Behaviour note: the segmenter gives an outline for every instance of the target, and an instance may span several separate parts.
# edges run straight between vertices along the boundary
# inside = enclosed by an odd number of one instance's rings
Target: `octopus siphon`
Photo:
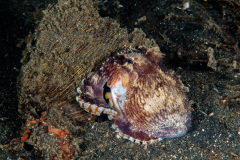
[[[167,69],[163,64],[163,55],[158,47],[149,48],[143,47],[140,49],[128,49],[114,57],[110,57],[103,63],[101,67],[82,81],[82,86],[77,88],[79,95],[75,98],[81,107],[95,115],[99,115],[102,113],[107,114],[109,118],[115,120],[113,127],[120,136],[136,143],[147,144],[154,143],[166,138],[172,138],[184,136],[191,126],[191,110],[189,101],[186,95],[188,88],[184,86],[179,76],[178,76],[172,71]]]

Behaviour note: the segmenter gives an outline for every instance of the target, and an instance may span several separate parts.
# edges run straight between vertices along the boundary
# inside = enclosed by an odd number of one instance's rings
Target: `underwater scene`
[[[0,159],[52,159],[56,160],[81,159],[181,159],[240,159],[240,9],[240,2],[236,0],[131,0],[46,0],[40,1],[34,0],[0,1],[1,39],[1,65],[0,148]]]

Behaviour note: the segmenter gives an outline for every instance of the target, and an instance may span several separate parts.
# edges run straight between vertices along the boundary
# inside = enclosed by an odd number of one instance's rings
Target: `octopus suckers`
[[[188,88],[184,86],[179,76],[175,75],[173,71],[167,69],[163,64],[163,55],[158,47],[149,48],[143,47],[140,49],[129,49],[114,57],[110,57],[103,63],[101,67],[82,81],[82,85],[77,90],[79,95],[75,98],[82,108],[89,112],[96,115],[107,114],[109,118],[115,121],[112,127],[118,132],[118,136],[136,143],[143,144],[152,144],[166,138],[172,138],[184,136],[190,128],[191,122],[191,113],[190,104],[186,95]]]

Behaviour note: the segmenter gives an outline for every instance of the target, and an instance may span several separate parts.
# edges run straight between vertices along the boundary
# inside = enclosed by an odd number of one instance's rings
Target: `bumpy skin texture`
[[[81,106],[86,110],[98,115],[102,113],[102,112],[108,114],[110,118],[116,120],[113,126],[123,137],[135,142],[145,144],[155,142],[164,138],[170,138],[179,137],[185,135],[191,124],[191,116],[189,102],[186,96],[187,88],[182,83],[179,77],[172,71],[167,70],[162,63],[162,59],[163,55],[160,51],[158,47],[153,48],[144,48],[140,51],[134,50],[128,50],[123,54],[112,58],[108,58],[101,68],[84,81],[83,87],[79,90],[80,95],[77,99]],[[109,88],[110,96],[105,99],[106,89],[106,84]]]

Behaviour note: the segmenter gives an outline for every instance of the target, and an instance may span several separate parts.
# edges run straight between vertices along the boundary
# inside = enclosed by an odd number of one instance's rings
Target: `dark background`
[[[2,0],[0,2],[0,80],[0,121],[0,144],[4,145],[5,144],[10,143],[11,140],[19,136],[19,132],[21,128],[24,121],[18,111],[18,90],[17,92],[18,84],[18,77],[21,68],[21,64],[22,52],[26,45],[26,39],[30,32],[33,32],[38,23],[38,20],[40,20],[42,15],[41,11],[46,8],[50,4],[57,1],[51,0],[40,0],[42,1],[34,0],[12,0],[8,1]],[[5,157],[7,153],[6,153],[0,149],[0,155]]]

